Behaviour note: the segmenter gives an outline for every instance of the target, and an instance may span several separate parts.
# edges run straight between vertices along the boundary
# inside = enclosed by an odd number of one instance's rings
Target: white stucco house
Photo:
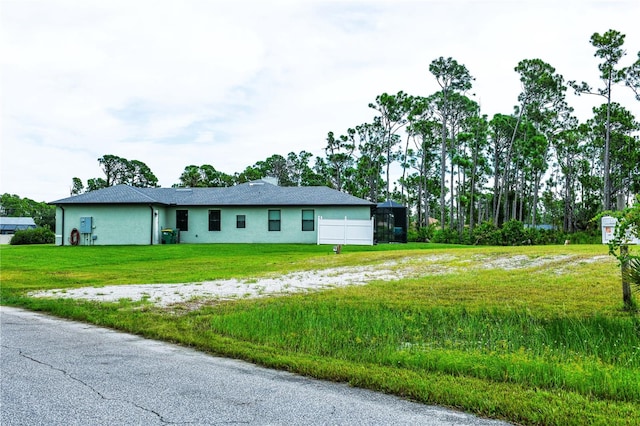
[[[140,188],[124,185],[118,185],[54,201],[48,204],[56,205],[56,245],[150,245],[168,242],[166,229],[179,230],[179,243],[291,243],[318,244],[319,219],[371,221],[375,207],[374,203],[325,187],[281,187],[261,180],[231,187],[219,188]]]

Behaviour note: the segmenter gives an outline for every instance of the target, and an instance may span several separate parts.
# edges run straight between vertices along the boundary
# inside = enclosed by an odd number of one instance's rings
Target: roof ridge
[[[135,191],[142,196],[146,198],[151,202],[158,202],[160,201],[155,198],[153,198],[146,194],[144,190],[147,189],[151,189],[147,187],[144,187],[146,188],[131,186],[133,185],[121,184],[120,185],[116,185],[118,186],[122,185],[130,189]]]

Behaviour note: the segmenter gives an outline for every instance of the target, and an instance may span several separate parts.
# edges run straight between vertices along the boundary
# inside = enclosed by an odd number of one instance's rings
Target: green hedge
[[[43,244],[50,244],[55,243],[55,236],[54,232],[47,228],[37,228],[33,229],[23,230],[16,231],[13,237],[10,242],[11,245]]]

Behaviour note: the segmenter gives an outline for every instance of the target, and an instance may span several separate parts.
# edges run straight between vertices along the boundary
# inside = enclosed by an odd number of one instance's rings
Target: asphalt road
[[[410,402],[394,397],[335,383],[309,379],[285,372],[269,370],[244,362],[211,356],[189,349],[85,324],[62,320],[40,314],[7,307],[0,307],[0,371],[1,375],[0,422],[3,426],[16,425],[154,425],[177,424],[202,425],[234,424],[269,425],[501,425],[505,423],[478,418],[462,413]]]

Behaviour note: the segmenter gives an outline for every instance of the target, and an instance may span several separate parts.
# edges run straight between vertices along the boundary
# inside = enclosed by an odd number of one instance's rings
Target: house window
[[[302,210],[302,231],[314,231],[314,210]]]
[[[209,210],[209,231],[220,231],[221,229],[221,211],[219,210]]]
[[[181,231],[188,231],[188,210],[176,210],[176,228],[180,230]]]
[[[281,214],[280,210],[269,210],[268,213],[268,230],[271,231],[280,231],[281,229]]]
[[[239,228],[246,228],[246,216],[244,215],[237,215],[236,218],[236,227]]]

